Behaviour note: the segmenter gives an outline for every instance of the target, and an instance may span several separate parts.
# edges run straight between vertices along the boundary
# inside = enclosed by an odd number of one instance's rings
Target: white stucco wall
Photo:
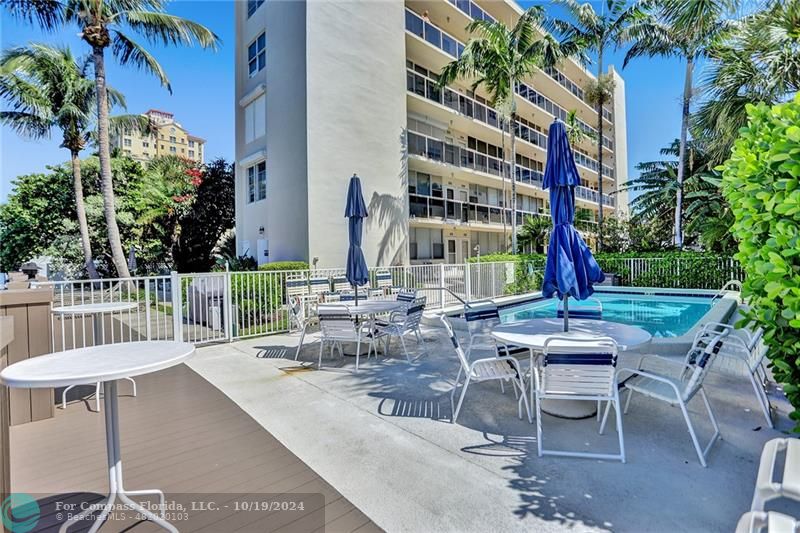
[[[615,83],[614,94],[614,139],[616,182],[618,188],[628,181],[627,128],[625,82],[613,66],[609,69],[612,74]],[[629,217],[629,195],[627,191],[617,192],[617,216],[624,217]]]
[[[311,4],[293,0],[271,0],[265,3],[267,22],[267,89],[266,93],[267,133],[267,199],[265,208],[267,212],[270,261],[295,260],[308,260],[308,234],[307,137],[306,78],[306,38],[308,34],[306,26],[306,13]]]
[[[406,122],[404,6],[402,2],[307,2],[307,62],[308,218],[309,222],[308,239],[309,257],[319,257],[319,266],[343,266],[346,258],[347,226],[344,214],[347,183],[353,173],[360,175],[370,216],[365,223],[363,246],[368,266],[407,262],[407,176],[404,135]]]

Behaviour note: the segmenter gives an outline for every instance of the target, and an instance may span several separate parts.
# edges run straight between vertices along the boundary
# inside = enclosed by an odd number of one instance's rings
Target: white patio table
[[[98,302],[92,303],[54,307],[51,312],[62,317],[70,316],[74,319],[79,316],[91,315],[93,320],[93,345],[98,346],[104,344],[104,333],[103,314],[120,313],[138,308],[138,303],[134,302]],[[100,393],[100,384],[98,383],[95,390],[96,400],[96,411],[100,411],[99,401]],[[69,386],[62,393],[62,408],[66,408],[66,394],[74,386]],[[130,378],[125,378],[132,382],[133,390],[133,396],[136,396],[136,385],[134,380]]]
[[[109,480],[109,494],[103,501],[90,506],[82,512],[63,523],[59,531],[63,533],[72,525],[82,520],[89,513],[103,509],[97,519],[92,519],[91,532],[96,532],[107,518],[117,498],[124,504],[169,532],[177,532],[176,528],[164,519],[130,499],[128,495],[158,494],[163,509],[164,493],[157,489],[132,491],[124,489],[119,438],[117,387],[118,379],[150,373],[180,364],[194,354],[195,348],[192,344],[168,341],[145,341],[88,347],[49,354],[12,364],[0,372],[0,383],[13,388],[50,388],[103,382],[104,393],[106,442]]]
[[[652,337],[650,333],[641,328],[620,323],[602,320],[569,319],[569,332],[563,332],[563,319],[543,318],[508,323],[497,326],[492,330],[492,335],[499,343],[520,346],[529,348],[531,369],[533,368],[535,356],[542,351],[547,338],[555,335],[579,338],[611,337],[617,344],[620,352],[640,348],[650,343]],[[547,406],[543,402],[543,410],[549,414],[565,418],[587,418],[596,414],[596,402],[583,400],[570,401],[546,402]],[[531,376],[530,385],[531,404],[533,402],[534,384]]]
[[[369,300],[365,299],[359,301],[357,305],[352,301],[344,301],[328,303],[322,303],[318,305],[318,309],[321,308],[343,306],[347,308],[352,317],[369,317],[373,330],[375,325],[376,316],[382,314],[389,313],[403,309],[407,306],[409,302],[398,301],[394,300]],[[355,353],[351,354],[347,353],[348,356],[355,356]]]

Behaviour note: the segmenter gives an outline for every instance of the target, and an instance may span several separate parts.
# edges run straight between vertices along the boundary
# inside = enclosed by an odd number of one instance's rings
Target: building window
[[[132,145],[131,139],[124,139],[124,146],[129,147]]]
[[[195,145],[195,141],[191,140],[189,140],[188,145],[189,143],[189,147],[194,147]]]
[[[266,63],[266,52],[265,54],[266,38],[265,33],[260,34],[256,40],[251,43],[248,48],[248,60],[249,76],[251,77],[264,68]]]
[[[444,259],[443,235],[442,230],[423,228],[412,228],[409,228],[410,254],[410,259],[416,260]]]
[[[172,153],[176,153],[176,147],[172,146],[169,149],[170,152]]]
[[[265,95],[261,95],[252,102],[246,106],[244,111],[245,117],[245,142],[249,143],[266,134],[266,108],[265,110],[266,99]]]
[[[144,148],[148,148],[150,146],[149,143],[149,142],[144,141],[143,140],[142,145]]]
[[[248,18],[253,15],[258,8],[264,3],[264,0],[248,0],[247,7]]]
[[[262,200],[266,198],[267,184],[266,167],[266,163],[263,161],[247,168],[248,190],[248,203],[250,203]]]
[[[175,143],[176,141],[176,137],[171,135],[169,139],[171,143]]]
[[[189,157],[194,157],[195,155],[195,154],[194,150],[189,150]]]

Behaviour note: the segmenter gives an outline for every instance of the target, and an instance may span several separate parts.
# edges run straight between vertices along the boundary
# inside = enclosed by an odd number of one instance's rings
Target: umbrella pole
[[[563,331],[568,333],[569,329],[568,306],[568,294],[563,294],[563,306],[564,316]]]
[[[358,288],[359,287],[355,286],[355,304],[357,307],[358,303]]]

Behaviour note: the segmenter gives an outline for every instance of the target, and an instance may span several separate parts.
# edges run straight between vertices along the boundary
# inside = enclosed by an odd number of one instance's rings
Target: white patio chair
[[[767,512],[751,511],[742,515],[737,525],[735,532],[738,533],[800,533],[800,521],[790,516],[774,511]]]
[[[393,280],[391,272],[387,270],[378,270],[375,274],[375,291],[380,291],[383,295],[388,295],[392,287]]]
[[[308,274],[296,274],[294,275],[288,275],[285,282],[286,290],[286,294],[288,298],[295,296],[304,296],[310,293]]]
[[[524,382],[519,364],[515,358],[507,356],[483,358],[470,362],[467,358],[454,333],[452,326],[446,316],[442,315],[440,318],[455,350],[460,364],[457,376],[451,394],[451,409],[453,413],[451,422],[455,424],[468,388],[471,382],[499,381],[510,381],[515,389],[519,389],[518,402],[518,416],[522,419],[522,406],[524,402],[529,422],[532,422],[530,406],[527,399]],[[455,394],[459,386],[462,372],[465,376],[462,391],[456,407],[454,401]]]
[[[416,339],[417,345],[422,346],[425,351],[424,343],[420,331],[420,322],[422,318],[426,302],[426,297],[418,298],[402,311],[395,311],[390,314],[388,321],[377,322],[374,334],[376,341],[382,338],[386,339],[386,346],[383,353],[388,352],[389,341],[393,338],[399,338],[405,355],[410,364],[411,359],[406,346],[404,338],[407,334],[413,333]]]
[[[395,297],[396,301],[400,301],[409,303],[413,302],[416,298],[417,290],[412,288],[402,288],[397,292]]]
[[[538,456],[549,455],[616,460],[626,463],[623,431],[616,373],[618,350],[616,342],[608,337],[584,339],[561,336],[551,336],[544,341],[542,363],[533,368],[535,383],[535,404]],[[614,454],[583,452],[545,449],[543,443],[541,405],[542,400],[588,400],[608,403],[598,433],[603,434],[611,406],[614,405],[620,453]]]
[[[321,335],[318,368],[321,368],[323,350],[326,343],[330,345],[330,355],[333,356],[334,346],[338,349],[341,356],[343,357],[342,342],[356,343],[356,372],[359,368],[361,342],[365,341],[369,342],[368,358],[374,347],[373,337],[368,327],[358,325],[345,306],[332,306],[319,307],[318,313]]]
[[[330,292],[330,279],[326,276],[312,276],[309,281],[310,288],[311,294],[320,296]]]
[[[683,362],[652,355],[642,356],[636,368],[624,368],[619,371],[618,375],[627,374],[623,380],[618,377],[621,387],[628,390],[624,412],[627,413],[634,392],[665,402],[672,406],[679,406],[688,428],[695,449],[701,465],[706,467],[706,456],[720,434],[718,425],[703,387],[703,381],[715,357],[722,347],[724,333],[713,335],[710,339],[698,337]],[[690,400],[699,393],[703,401],[714,430],[714,434],[705,448],[701,448],[686,407]],[[698,353],[697,346],[706,346]]]
[[[784,498],[800,502],[800,439],[794,438],[777,438],[767,442],[763,448],[751,507],[751,511],[763,511],[766,503],[775,499]],[[780,479],[776,479],[776,469],[782,462],[782,470]]]
[[[711,322],[704,325],[699,335],[705,332],[727,332],[724,346],[715,362],[714,369],[721,371],[738,375],[746,374],[750,381],[760,408],[770,428],[774,427],[772,419],[769,400],[766,387],[768,376],[764,364],[768,349],[763,340],[763,329],[759,328],[753,332],[743,329],[738,329],[729,324]]]
[[[350,284],[344,276],[335,276],[332,278],[333,290],[334,293],[341,293],[346,292],[352,290],[352,286]]]
[[[569,318],[580,319],[593,319],[597,320],[602,319],[603,309],[602,302],[595,298],[589,298],[583,301],[573,300],[570,301],[568,309]],[[558,300],[557,307],[557,318],[564,318],[564,304],[563,300]]]
[[[309,326],[316,325],[319,321],[317,316],[313,316],[308,313],[304,300],[298,296],[294,296],[290,298],[290,317],[292,325],[302,332],[295,355],[295,360],[297,360],[302,347],[307,330]]]

